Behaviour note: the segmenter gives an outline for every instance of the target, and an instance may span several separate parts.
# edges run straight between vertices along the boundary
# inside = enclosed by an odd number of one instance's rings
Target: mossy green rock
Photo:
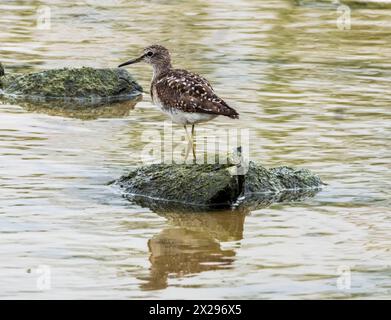
[[[189,205],[215,208],[236,206],[245,202],[247,206],[268,204],[272,202],[299,199],[305,196],[312,196],[319,190],[323,184],[320,178],[308,170],[283,167],[268,169],[250,161],[246,174],[240,175],[234,175],[235,164],[155,164],[137,168],[113,183],[121,189],[124,196],[133,201],[143,206],[149,207],[156,211],[163,207],[172,209],[176,207],[183,209]]]
[[[109,103],[129,100],[142,94],[142,88],[128,72],[124,69],[97,69],[86,67],[75,69],[54,69],[36,73],[20,74],[4,74],[4,70],[0,66],[0,89],[4,95],[24,99],[41,101],[44,100],[67,100],[73,103],[78,102],[82,104],[98,104],[102,102]]]

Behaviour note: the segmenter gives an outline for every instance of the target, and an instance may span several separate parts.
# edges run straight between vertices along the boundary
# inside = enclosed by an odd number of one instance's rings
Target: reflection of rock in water
[[[32,102],[16,100],[9,98],[6,99],[7,102],[16,104],[21,106],[25,109],[30,112],[44,113],[53,116],[58,116],[81,119],[84,120],[93,120],[99,118],[109,118],[124,117],[128,115],[129,111],[133,110],[135,106],[142,98],[142,96],[135,96],[132,100],[126,99],[126,101],[108,104],[103,103],[94,105],[83,104],[85,105],[74,104],[70,101],[53,101],[47,102],[43,101],[39,102]]]
[[[230,211],[217,211],[215,212],[201,212],[196,214],[185,212],[175,212],[157,213],[161,216],[167,219],[170,224],[202,232],[206,234],[210,237],[219,241],[234,241],[241,240],[243,235],[243,228],[246,212]]]
[[[269,206],[274,203],[283,203],[301,201],[315,196],[321,189],[309,189],[307,190],[294,190],[284,191],[277,193],[252,193],[238,199],[238,200],[232,207],[234,213],[239,214],[261,209]],[[152,211],[160,215],[165,215],[166,211],[172,212],[170,211],[176,212],[176,219],[180,220],[181,215],[194,214],[196,218],[199,213],[208,210],[208,212],[220,212],[218,211],[227,208],[224,206],[217,206],[213,207],[203,206],[198,206],[189,204],[150,198],[142,196],[137,196],[133,195],[130,197],[126,197],[139,206],[148,208]]]
[[[295,191],[287,191],[276,194],[252,194],[247,196],[237,203],[236,209],[240,211],[248,212],[265,208],[269,206],[274,203],[285,203],[305,200],[305,199],[313,197],[321,190],[319,189]]]
[[[216,270],[227,268],[231,266],[235,258],[235,251],[231,249],[225,250],[221,249],[219,241],[237,241],[242,239],[243,235],[243,227],[245,214],[229,211],[227,212],[203,213],[195,214],[173,213],[161,213],[172,225],[161,232],[149,240],[148,244],[151,266],[149,275],[142,279],[146,281],[140,286],[144,290],[155,290],[167,288],[169,277],[180,277],[205,271]]]

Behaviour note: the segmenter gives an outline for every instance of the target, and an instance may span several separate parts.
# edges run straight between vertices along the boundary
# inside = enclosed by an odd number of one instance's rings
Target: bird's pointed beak
[[[143,60],[145,56],[145,54],[141,55],[140,57],[133,59],[121,64],[118,66],[119,68],[125,66],[132,64],[137,63]]]

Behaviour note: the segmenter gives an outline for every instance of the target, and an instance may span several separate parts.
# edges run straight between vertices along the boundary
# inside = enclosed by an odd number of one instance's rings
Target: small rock
[[[321,189],[323,184],[319,177],[315,175],[308,170],[282,167],[267,169],[253,162],[249,162],[248,171],[242,175],[232,175],[230,170],[234,165],[229,163],[225,164],[156,164],[139,167],[114,182],[114,185],[119,187],[126,198],[139,204],[158,211],[161,206],[172,208],[176,207],[197,206],[212,208],[223,208],[237,206],[244,202],[247,206],[268,204],[275,202],[299,199],[305,196],[311,196]]]
[[[20,74],[4,74],[4,68],[0,65],[0,88],[4,96],[40,103],[43,101],[61,101],[70,102],[70,104],[97,105],[131,100],[141,95],[143,89],[125,69],[97,69],[86,67],[74,69],[70,69],[66,68],[49,70],[36,73]]]

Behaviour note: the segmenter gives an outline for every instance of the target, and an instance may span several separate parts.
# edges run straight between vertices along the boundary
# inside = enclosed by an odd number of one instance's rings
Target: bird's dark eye
[[[150,57],[153,55],[153,52],[149,51],[148,53],[147,51],[147,56]]]

